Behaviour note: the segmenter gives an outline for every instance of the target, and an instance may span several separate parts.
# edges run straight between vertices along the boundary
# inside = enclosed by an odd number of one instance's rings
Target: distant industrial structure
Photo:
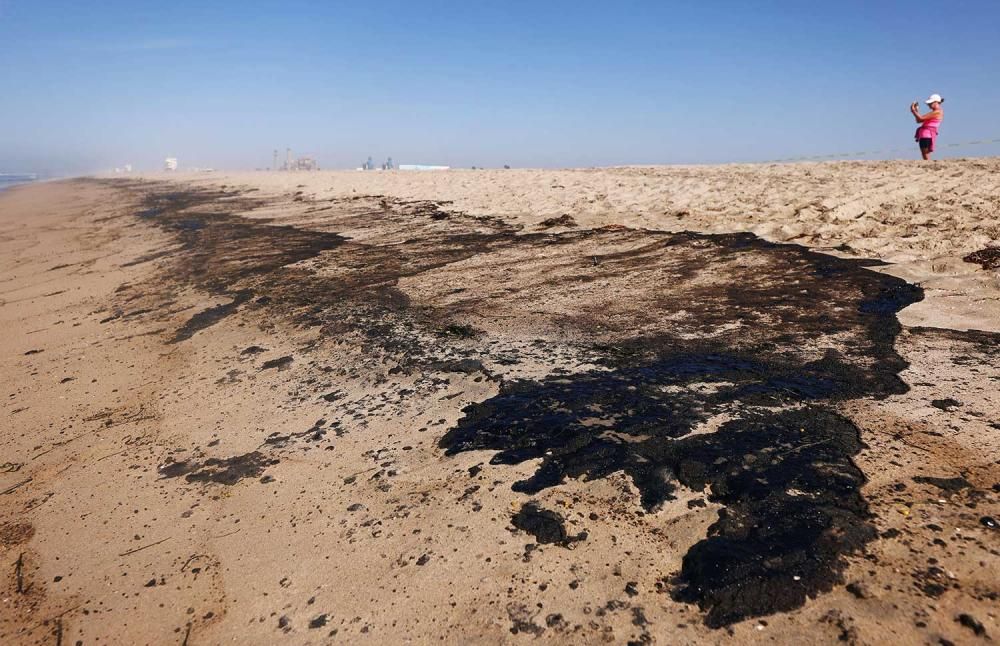
[[[394,170],[397,168],[392,158],[393,157],[388,157],[386,161],[377,169],[372,157],[370,155],[358,170],[380,170],[384,171],[389,170]]]
[[[315,171],[320,169],[318,163],[313,157],[301,157],[293,160],[291,148],[286,148],[285,162],[279,169],[278,164],[278,149],[273,150],[273,160],[272,169],[286,171]]]
[[[164,171],[176,171],[178,168],[178,161],[176,157],[169,157],[164,160]]]
[[[386,162],[377,168],[370,155],[367,159],[357,170],[365,171],[376,170],[386,171],[393,170],[409,171],[420,170],[449,170],[450,166],[436,165],[408,164],[400,164],[398,165],[394,162],[392,157],[388,157]]]
[[[289,164],[286,170],[297,171],[311,171],[320,170],[317,162],[314,158],[308,157],[302,157],[294,160]]]

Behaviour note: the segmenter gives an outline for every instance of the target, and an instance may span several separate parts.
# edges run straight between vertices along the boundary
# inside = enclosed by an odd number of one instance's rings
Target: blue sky
[[[0,171],[83,172],[128,163],[153,169],[169,154],[179,157],[182,166],[267,167],[274,148],[316,156],[325,168],[356,166],[370,154],[379,162],[390,154],[399,162],[538,167],[750,161],[897,148],[876,157],[916,157],[908,102],[938,91],[948,99],[940,144],[1000,136],[1000,1],[882,2],[726,1],[465,1],[239,2],[171,0],[91,3],[36,0],[0,0]],[[1000,145],[941,150],[952,155],[1000,155]]]

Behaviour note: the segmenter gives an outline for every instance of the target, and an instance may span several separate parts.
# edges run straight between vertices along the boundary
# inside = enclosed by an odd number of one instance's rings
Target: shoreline
[[[988,380],[1000,378],[996,336],[896,324],[897,312],[917,297],[902,282],[842,257],[805,249],[854,204],[785,205],[771,220],[754,218],[782,195],[752,199],[748,188],[761,178],[731,178],[725,196],[715,176],[676,178],[670,203],[643,173],[607,173],[584,186],[577,171],[541,172],[512,187],[483,172],[476,187],[415,178],[391,187],[374,178],[224,175],[170,182],[70,180],[0,196],[5,257],[0,314],[18,333],[4,344],[5,375],[29,374],[4,407],[18,430],[0,438],[17,469],[3,474],[2,554],[16,558],[31,590],[0,610],[0,636],[34,644],[59,634],[150,641],[292,640],[641,639],[670,635],[693,641],[793,639],[826,643],[844,632],[873,641],[887,629],[912,639],[965,638],[954,617],[966,613],[996,632],[990,602],[991,529],[979,519],[1000,516],[998,465],[981,460],[997,450],[992,415],[1000,406]],[[704,483],[680,465],[705,454],[753,467],[788,441],[788,472],[759,472],[764,481],[789,477],[851,541],[816,558],[817,569],[720,584],[690,569],[727,529],[722,519],[769,513],[708,461]],[[936,241],[916,235],[900,268],[922,279],[929,320],[956,321],[966,313],[939,310],[938,289],[987,299],[992,273],[942,261],[993,237]],[[803,405],[828,423],[794,420],[816,439],[771,438],[764,446],[740,445],[759,415],[776,423]],[[728,605],[727,586],[773,584],[795,591],[776,615],[755,605]],[[561,453],[564,443],[547,435],[552,413],[531,402],[551,402],[592,415],[558,421],[589,443],[583,453]],[[678,372],[678,360],[706,350],[764,358],[760,366]],[[688,419],[676,438],[652,445],[636,407],[661,421]],[[732,232],[750,220],[763,232],[801,227],[787,246]],[[649,459],[678,475],[667,497],[652,501]],[[888,213],[911,198],[889,184],[865,200]],[[626,403],[606,396],[653,380],[666,392]],[[840,498],[812,463],[835,463],[851,484]],[[558,458],[532,454],[502,430],[519,427]],[[770,533],[753,543],[794,559]],[[554,517],[559,528],[552,543],[534,530]],[[742,193],[752,216],[729,220]],[[799,175],[767,181],[800,191]],[[967,196],[969,214],[995,196]],[[714,594],[686,598],[681,581]],[[587,197],[625,183],[595,206]],[[113,619],[143,614],[143,627]],[[887,221],[882,236],[907,225]]]

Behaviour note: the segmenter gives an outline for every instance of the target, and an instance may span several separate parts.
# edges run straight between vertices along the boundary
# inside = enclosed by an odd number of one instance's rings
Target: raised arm
[[[934,110],[923,115],[920,114],[916,104],[911,105],[911,111],[917,123],[922,123],[929,120],[941,119],[942,114],[942,110]]]

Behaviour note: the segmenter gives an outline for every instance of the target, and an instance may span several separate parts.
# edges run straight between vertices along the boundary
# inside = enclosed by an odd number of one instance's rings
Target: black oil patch
[[[265,361],[261,366],[261,370],[275,369],[282,370],[286,369],[294,360],[292,356],[288,355]]]
[[[158,470],[162,478],[174,478],[183,476],[188,483],[214,483],[226,485],[233,485],[245,478],[255,478],[261,475],[268,466],[277,463],[277,459],[269,458],[257,450],[249,453],[228,458],[209,458],[202,461],[185,461],[171,462],[163,466]]]
[[[931,485],[943,491],[954,493],[966,488],[971,488],[972,486],[965,478],[959,476],[951,478],[945,478],[925,476],[917,476],[912,478],[914,482]]]
[[[454,337],[464,339],[469,339],[474,338],[481,334],[481,331],[475,329],[470,326],[466,325],[453,324],[445,327],[440,331],[441,335]]]
[[[373,214],[392,224],[387,216],[392,215],[401,229],[412,228],[415,236],[405,244],[370,245],[351,242],[338,234],[276,224],[264,218],[249,219],[238,215],[268,204],[263,200],[217,190],[164,191],[165,183],[119,180],[110,184],[146,193],[144,208],[136,216],[174,235],[175,243],[158,255],[175,261],[165,267],[159,295],[146,287],[141,296],[150,299],[173,299],[178,288],[192,286],[215,296],[228,296],[233,302],[208,309],[195,315],[174,334],[172,341],[177,343],[243,309],[263,309],[295,325],[323,327],[330,336],[348,331],[361,333],[370,346],[416,356],[413,363],[433,362],[435,355],[426,356],[423,348],[391,331],[410,308],[409,296],[395,286],[400,279],[466,259],[488,250],[496,244],[513,242],[515,230],[486,218],[464,218],[459,232],[442,234],[434,217],[441,212],[436,204],[420,202],[400,206],[401,212],[368,211],[366,206],[346,205],[340,221],[347,227],[369,226]],[[471,327],[438,319],[428,329],[442,329],[447,337],[471,338],[479,334]],[[321,257],[325,258],[312,267],[301,264]],[[317,276],[316,267],[328,272]]]
[[[562,482],[567,477],[595,479],[624,469],[639,489],[643,506],[651,511],[671,496],[673,488],[659,459],[665,442],[688,435],[696,425],[735,407],[777,407],[804,402],[844,398],[877,389],[884,380],[870,380],[835,355],[805,365],[738,354],[680,352],[640,366],[551,378],[541,381],[506,381],[495,398],[465,407],[463,419],[439,441],[448,455],[483,449],[499,450],[491,464],[516,464],[536,458],[543,461],[533,477],[514,484],[514,490],[532,494]]]
[[[960,613],[956,619],[958,623],[972,631],[975,635],[988,638],[987,631],[981,622],[971,615],[966,613]]]
[[[961,406],[961,402],[952,398],[945,398],[941,399],[936,399],[931,401],[932,406],[946,412]]]
[[[859,428],[832,408],[833,402],[862,397],[882,398],[908,391],[898,374],[907,365],[894,350],[898,310],[922,298],[921,290],[903,281],[867,270],[856,263],[825,257],[793,247],[777,247],[743,236],[719,236],[704,246],[723,245],[727,253],[782,254],[775,267],[799,269],[798,274],[777,282],[773,276],[752,276],[720,297],[716,291],[677,305],[694,310],[706,334],[691,341],[668,333],[641,337],[598,348],[604,352],[604,369],[534,381],[506,381],[494,398],[464,408],[464,415],[439,443],[449,455],[471,450],[495,449],[491,464],[517,464],[536,459],[542,461],[532,476],[513,485],[514,490],[532,494],[574,478],[591,480],[624,471],[637,487],[643,507],[651,511],[673,498],[677,487],[708,493],[708,499],[724,506],[706,538],[691,547],[674,582],[673,598],[700,605],[707,625],[717,628],[744,619],[793,609],[842,581],[846,555],[862,550],[876,535],[860,491],[866,480],[852,459],[862,449]],[[855,339],[846,350],[827,349],[818,360],[804,361],[794,349],[828,334],[843,334]],[[766,321],[769,308],[781,309],[778,326]],[[732,322],[740,323],[732,334],[711,333]],[[717,430],[691,434],[715,418]],[[681,233],[674,244],[701,243]],[[709,298],[729,305],[721,311]]]
[[[563,517],[554,511],[543,509],[533,502],[529,502],[524,504],[518,512],[512,516],[512,525],[517,528],[534,536],[538,544],[557,544],[565,547],[574,542],[586,539],[587,535],[583,532],[572,536],[568,534]]]
[[[1000,268],[1000,247],[987,247],[967,255],[962,259],[966,262],[980,265],[983,269],[990,270]]]
[[[651,510],[672,497],[677,485],[702,492],[707,486],[710,500],[725,505],[708,536],[686,554],[674,594],[677,599],[699,604],[706,612],[706,623],[714,628],[749,617],[800,607],[807,597],[832,588],[844,566],[843,555],[856,550],[875,537],[860,490],[866,479],[851,459],[862,448],[858,430],[848,419],[815,404],[784,412],[750,407],[712,433],[684,437],[713,410],[744,392],[754,397],[785,396],[789,393],[766,380],[753,381],[716,357],[694,373],[691,359],[658,365],[656,370],[546,380],[540,384],[507,384],[499,397],[467,407],[464,419],[441,440],[449,454],[476,449],[499,449],[492,464],[513,464],[540,457],[543,463],[531,478],[514,484],[514,490],[533,493],[558,484],[568,477],[595,479],[623,470],[638,487],[643,506]],[[736,381],[709,401],[663,393],[662,386],[696,380]],[[608,424],[595,423],[593,410],[601,410]]]
[[[304,431],[295,433],[283,434],[276,432],[271,433],[264,441],[263,445],[268,445],[280,447],[284,447],[296,440],[305,438],[305,442],[317,442],[324,439],[327,433],[327,429],[323,428],[326,420],[319,420],[315,425]]]
[[[275,225],[264,219],[250,220],[234,215],[232,211],[248,210],[263,203],[259,200],[241,198],[236,193],[208,190],[178,192],[155,190],[147,194],[144,207],[137,216],[173,234],[178,242],[141,260],[165,258],[176,260],[168,269],[171,279],[200,288],[211,295],[229,297],[231,302],[208,308],[194,315],[175,332],[170,342],[175,343],[188,340],[196,333],[225,319],[254,298],[259,306],[261,299],[271,299],[266,283],[269,278],[291,289],[296,273],[291,267],[342,244],[345,240],[337,234],[302,230],[289,226]],[[145,190],[157,185],[141,182],[114,182],[118,185]]]
[[[249,300],[251,296],[250,292],[245,291],[237,293],[231,302],[208,308],[192,316],[175,334],[169,343],[175,343],[189,339],[196,333],[217,323],[237,311],[242,304]]]
[[[685,556],[674,595],[679,600],[698,603],[706,613],[705,624],[717,628],[742,619],[798,608],[809,597],[833,588],[846,564],[842,556],[857,550],[877,535],[868,521],[867,506],[859,492],[866,479],[851,459],[862,447],[858,430],[848,419],[818,407],[808,407],[777,413],[760,413],[724,424],[716,433],[685,438],[671,445],[666,457],[670,468],[684,486],[698,491],[708,486],[710,500],[725,505],[717,522],[710,527],[708,538],[694,545]]]
[[[945,339],[959,343],[963,343],[972,345],[985,354],[993,356],[1000,356],[1000,333],[972,329],[959,331],[945,328],[936,328],[916,326],[907,328],[907,333],[933,339]]]
[[[482,362],[474,359],[461,359],[459,360],[454,360],[434,362],[426,366],[427,369],[432,371],[471,374],[478,372],[487,372]]]

